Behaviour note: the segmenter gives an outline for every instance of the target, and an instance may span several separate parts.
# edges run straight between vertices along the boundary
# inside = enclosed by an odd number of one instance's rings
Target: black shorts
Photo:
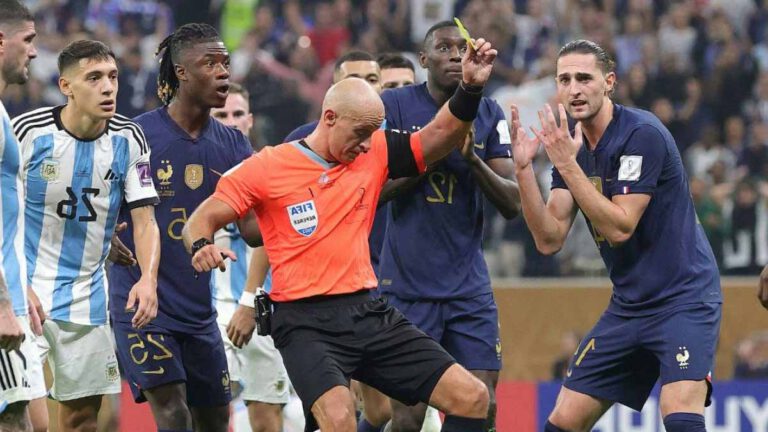
[[[347,295],[318,297],[299,301],[276,304],[272,325],[272,337],[283,358],[290,379],[302,402],[307,420],[306,431],[313,431],[315,424],[310,408],[320,396],[335,386],[348,386],[350,378],[363,382],[392,398],[411,405],[428,401],[441,376],[455,361],[438,343],[414,326],[398,311],[381,298],[372,299],[367,290]]]

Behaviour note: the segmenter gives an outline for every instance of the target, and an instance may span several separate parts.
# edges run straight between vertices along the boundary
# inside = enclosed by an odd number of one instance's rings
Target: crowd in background
[[[293,128],[316,118],[325,91],[331,83],[334,59],[352,47],[374,53],[403,52],[418,64],[418,53],[426,30],[435,22],[459,16],[473,35],[487,37],[499,50],[493,77],[485,92],[506,110],[513,101],[520,107],[523,124],[534,125],[537,111],[544,103],[555,101],[554,72],[558,48],[570,39],[587,38],[607,47],[617,60],[618,86],[613,98],[616,102],[653,111],[674,135],[688,172],[698,214],[724,275],[757,275],[768,258],[768,0],[304,0],[30,0],[38,27],[38,58],[31,67],[34,78],[26,87],[11,86],[3,99],[11,116],[35,108],[64,102],[57,88],[56,55],[71,40],[94,37],[111,45],[120,63],[118,112],[130,117],[160,105],[156,93],[157,61],[154,55],[159,43],[175,26],[195,20],[217,25],[232,54],[232,78],[245,85],[251,95],[251,107],[257,123],[251,138],[255,148],[280,143]],[[563,250],[552,258],[538,254],[521,217],[508,222],[486,205],[486,257],[494,276],[602,275],[605,270],[581,215]],[[544,154],[536,163],[543,191],[549,190],[549,165]],[[419,79],[426,79],[423,70],[417,70]]]

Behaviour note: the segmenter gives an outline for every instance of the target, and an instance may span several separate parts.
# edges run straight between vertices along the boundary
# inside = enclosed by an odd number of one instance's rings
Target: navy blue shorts
[[[388,302],[402,313],[413,324],[435,340],[465,368],[469,370],[483,370],[498,371],[502,368],[498,315],[497,307],[492,292],[467,299],[435,300],[411,300],[403,299],[391,294],[386,295]]]
[[[597,323],[581,342],[569,365],[563,385],[571,390],[621,404],[640,411],[659,377],[662,385],[683,380],[709,380],[713,366],[721,319],[721,303],[701,303],[684,305],[654,315],[639,317],[624,317],[605,312]]]
[[[128,323],[112,321],[118,353],[118,359],[128,381],[135,401],[140,402],[147,401],[142,392],[169,383],[182,382],[186,383],[187,403],[190,407],[201,406],[218,406],[227,405],[231,399],[231,392],[226,355],[218,327],[214,327],[214,332],[202,334],[190,334],[171,331],[151,324],[140,330],[136,330]]]

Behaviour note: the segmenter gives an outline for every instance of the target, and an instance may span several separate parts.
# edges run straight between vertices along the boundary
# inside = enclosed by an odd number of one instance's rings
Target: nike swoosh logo
[[[474,143],[474,147],[480,149],[484,149],[485,147],[485,143],[483,142],[479,143]]]
[[[566,376],[569,377],[572,375],[572,370],[570,369],[569,368],[566,372]]]
[[[141,372],[144,374],[158,375],[164,373],[164,366],[163,368],[162,366],[155,370],[143,371]]]
[[[223,175],[223,174],[211,168],[209,168],[209,170],[220,177],[224,176]]]

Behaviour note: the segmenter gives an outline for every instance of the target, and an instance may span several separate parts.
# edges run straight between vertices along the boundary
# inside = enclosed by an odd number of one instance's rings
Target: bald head
[[[337,116],[342,117],[350,118],[356,121],[369,121],[376,124],[374,128],[378,128],[383,120],[384,116],[384,106],[378,94],[365,80],[358,78],[346,78],[335,84],[328,90],[325,96],[322,107],[323,112],[330,110],[335,112]]]
[[[351,163],[361,154],[367,152],[371,147],[371,136],[380,126],[384,118],[384,106],[378,94],[365,80],[358,78],[346,78],[335,84],[327,91],[323,102],[321,119],[318,127],[308,139],[314,145],[313,150],[317,151],[327,160],[343,163]]]

